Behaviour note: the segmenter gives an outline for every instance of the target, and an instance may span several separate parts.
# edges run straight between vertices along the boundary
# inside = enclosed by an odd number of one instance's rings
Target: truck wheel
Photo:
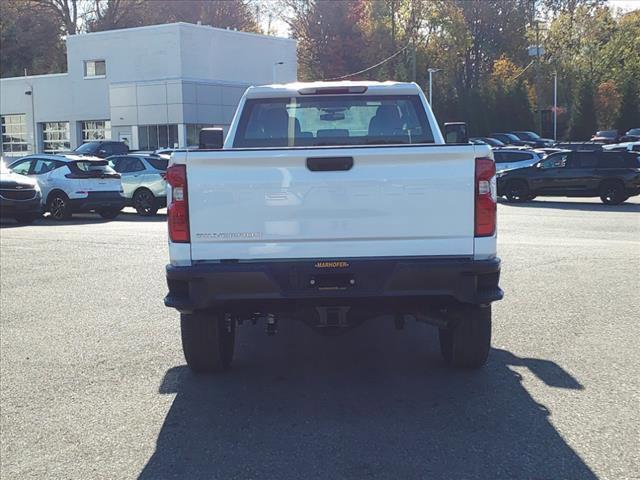
[[[619,182],[611,182],[611,181],[603,184],[600,189],[600,198],[604,204],[613,205],[617,205],[622,203],[628,199],[625,193],[624,185]]]
[[[157,201],[153,193],[149,190],[145,188],[140,188],[134,193],[133,198],[133,205],[139,215],[144,216],[152,216],[157,213],[158,209]]]
[[[487,362],[491,341],[491,306],[474,306],[464,308],[461,318],[449,328],[439,330],[439,336],[441,353],[446,363],[453,367],[473,369],[482,367]]]
[[[199,310],[189,314],[181,314],[181,334],[183,350],[187,364],[192,371],[199,373],[208,373],[224,371],[230,367],[234,351],[235,335],[235,322],[226,323],[224,316],[208,310]]]
[[[509,202],[523,202],[529,199],[531,195],[528,185],[523,181],[515,180],[517,181],[512,181],[507,184],[505,190],[505,196]]]
[[[47,203],[47,209],[50,213],[52,218],[59,221],[70,219],[72,215],[71,204],[69,199],[64,193],[60,192],[56,192],[51,195]]]

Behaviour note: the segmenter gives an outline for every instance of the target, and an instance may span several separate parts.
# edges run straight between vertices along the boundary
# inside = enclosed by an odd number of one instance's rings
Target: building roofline
[[[194,77],[182,76],[174,76],[172,77],[167,77],[152,79],[110,82],[109,86],[123,86],[135,84],[137,85],[142,84],[159,84],[165,82],[184,82],[215,85],[234,87],[241,87],[246,88],[255,84],[248,82],[233,81],[227,80],[207,79]]]
[[[127,28],[108,30],[97,32],[82,33],[73,35],[67,37],[67,41],[88,36],[96,36],[135,30],[135,31],[144,30],[161,29],[175,27],[197,29],[201,29],[214,30],[231,34],[257,37],[271,40],[297,43],[296,40],[288,38],[243,31],[222,28],[205,25],[199,25],[186,22],[175,22],[171,23],[168,23]]]
[[[15,77],[8,77],[0,78],[0,81],[15,80],[25,80],[43,78],[57,77],[66,76],[68,75],[68,71],[63,73],[44,74],[38,75],[19,76]]]

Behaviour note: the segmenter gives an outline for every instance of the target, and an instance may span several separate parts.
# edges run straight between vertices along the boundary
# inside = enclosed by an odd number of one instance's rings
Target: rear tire
[[[120,214],[121,210],[116,208],[112,208],[110,209],[106,209],[98,211],[98,213],[102,218],[107,219],[114,219]]]
[[[527,184],[523,181],[515,180],[510,182],[506,185],[505,192],[505,196],[507,201],[517,203],[523,202],[528,200],[532,195]]]
[[[186,362],[190,369],[197,373],[211,373],[224,371],[230,368],[234,352],[235,336],[235,321],[225,322],[225,316],[209,310],[197,310],[190,314],[181,314],[181,333],[183,350]]]
[[[628,199],[623,184],[619,182],[613,182],[609,181],[604,183],[600,188],[600,196],[601,200],[604,204],[611,205],[617,205],[622,203]]]
[[[447,365],[458,368],[475,369],[482,367],[487,360],[491,345],[491,306],[484,306],[470,305],[462,310],[462,317],[455,322],[448,328],[439,330],[439,337],[441,353]]]
[[[71,203],[67,195],[61,192],[54,192],[49,198],[47,205],[47,210],[50,212],[51,216],[54,220],[61,221],[70,219],[72,215]]]
[[[137,190],[133,196],[132,202],[134,207],[139,215],[144,216],[153,216],[157,213],[158,209],[158,204],[157,200],[154,195],[151,191],[145,188],[140,188],[142,189]]]

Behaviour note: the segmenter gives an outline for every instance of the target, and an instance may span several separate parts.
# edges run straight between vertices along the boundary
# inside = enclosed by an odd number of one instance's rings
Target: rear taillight
[[[475,163],[475,237],[482,237],[491,236],[495,233],[496,227],[496,212],[497,206],[496,175],[495,162],[490,158],[476,158]]]
[[[186,243],[190,241],[189,229],[186,169],[186,165],[172,165],[167,170],[166,179],[171,187],[171,198],[167,209],[169,235],[171,242]]]

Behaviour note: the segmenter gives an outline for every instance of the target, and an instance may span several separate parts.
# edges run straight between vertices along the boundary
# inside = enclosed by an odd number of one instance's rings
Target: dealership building
[[[196,144],[199,129],[205,126],[229,126],[240,98],[248,86],[295,81],[297,74],[296,44],[294,40],[185,23],[160,25],[75,35],[67,37],[67,73],[7,78],[0,79],[0,111],[2,130],[1,154],[7,158],[42,152],[52,153],[72,149],[85,142],[97,139],[125,140],[133,150],[151,150],[163,147],[184,147]]]

